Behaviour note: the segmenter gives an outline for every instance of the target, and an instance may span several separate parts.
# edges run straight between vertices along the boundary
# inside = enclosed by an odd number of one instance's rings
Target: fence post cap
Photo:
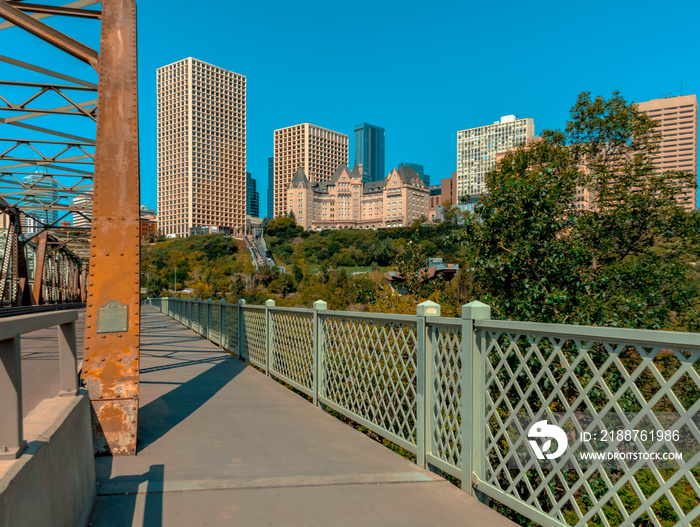
[[[245,305],[246,303],[247,302],[243,299],[239,299],[238,302],[239,305]]]
[[[206,301],[209,303],[213,303],[213,299],[210,298]]]
[[[462,319],[474,319],[478,320],[491,318],[491,308],[490,306],[479,301],[476,300],[462,306]]]
[[[429,300],[421,303],[417,305],[417,316],[440,316],[441,312],[441,305]]]
[[[223,298],[218,302],[221,304],[226,304],[226,300],[227,299]]]
[[[322,300],[316,300],[313,304],[313,309],[318,310],[326,310],[327,308],[327,302],[326,302]]]
[[[275,306],[275,302],[273,299],[269,299],[265,301],[265,306],[269,307],[273,307]]]

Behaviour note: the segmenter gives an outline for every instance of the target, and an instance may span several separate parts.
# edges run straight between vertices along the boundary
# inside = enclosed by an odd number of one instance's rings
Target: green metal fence
[[[419,305],[415,316],[329,311],[321,300],[311,309],[280,308],[270,300],[264,306],[165,298],[145,302],[313,399],[315,404],[325,405],[414,454],[420,465],[440,470],[461,480],[463,489],[485,501],[490,497],[544,526],[583,525],[620,526],[657,525],[700,526],[700,338],[699,334],[490,320],[490,307],[475,301],[462,307],[462,319],[440,317],[440,306],[429,301]],[[565,436],[541,434],[543,420],[548,431],[554,424]],[[554,459],[553,451],[563,436],[568,447]],[[618,456],[603,460],[585,459],[593,455]],[[683,459],[649,459],[683,454]]]

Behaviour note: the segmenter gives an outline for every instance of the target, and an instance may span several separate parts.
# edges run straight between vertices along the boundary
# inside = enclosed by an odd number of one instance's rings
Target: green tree
[[[615,92],[610,100],[581,93],[564,131],[544,130],[541,140],[507,155],[487,177],[488,194],[483,196],[463,235],[473,249],[474,285],[476,295],[492,306],[497,317],[548,322],[563,322],[651,328],[669,328],[698,318],[698,283],[692,279],[692,268],[682,253],[696,235],[691,216],[678,206],[675,198],[680,184],[693,184],[684,172],[656,176],[650,155],[656,149],[654,123]],[[594,198],[592,211],[576,207],[582,189],[588,189]]]

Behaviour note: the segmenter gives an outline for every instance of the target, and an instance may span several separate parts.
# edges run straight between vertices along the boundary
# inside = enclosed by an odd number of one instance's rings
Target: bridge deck
[[[515,525],[439,477],[420,468],[310,404],[297,395],[166,317],[145,306],[142,311],[141,378],[141,406],[139,420],[139,451],[136,457],[96,458],[98,497],[91,521],[91,526],[116,526],[269,525],[342,525],[412,526],[447,525],[503,527]]]

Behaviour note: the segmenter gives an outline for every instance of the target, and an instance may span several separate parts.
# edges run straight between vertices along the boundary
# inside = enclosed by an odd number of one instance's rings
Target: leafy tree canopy
[[[507,155],[487,177],[488,193],[481,199],[462,236],[472,251],[475,295],[493,306],[495,316],[523,320],[651,328],[671,328],[698,329],[698,283],[689,262],[698,256],[698,214],[685,212],[676,202],[679,185],[693,185],[690,175],[681,172],[655,175],[651,156],[658,140],[652,121],[615,92],[610,100],[581,93],[564,131],[544,130],[541,140]],[[590,209],[577,208],[584,190],[592,193],[593,205]]]

